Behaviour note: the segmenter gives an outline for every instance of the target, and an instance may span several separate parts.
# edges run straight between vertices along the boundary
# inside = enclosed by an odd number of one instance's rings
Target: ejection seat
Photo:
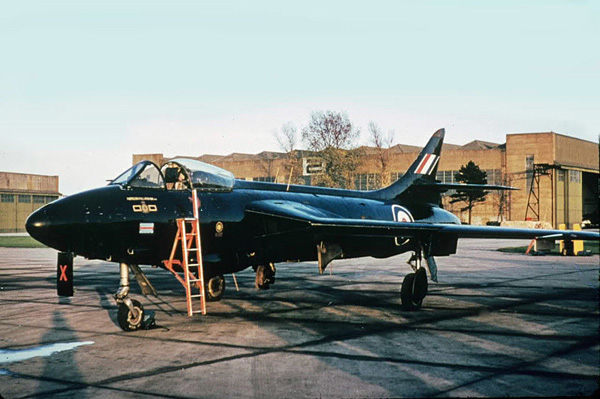
[[[183,190],[189,187],[189,180],[186,173],[180,167],[176,166],[167,166],[164,170],[165,182],[168,190]]]

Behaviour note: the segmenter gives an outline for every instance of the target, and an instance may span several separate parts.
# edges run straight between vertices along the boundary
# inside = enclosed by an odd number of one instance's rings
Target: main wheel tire
[[[413,291],[413,284],[415,277],[415,273],[408,273],[405,277],[402,283],[401,290],[401,305],[402,309],[407,311],[414,310],[412,299]]]
[[[144,316],[144,311],[143,307],[140,302],[136,300],[132,300],[133,306],[136,312],[135,316],[125,303],[119,303],[118,314],[118,323],[122,330],[127,331],[133,331],[138,329],[141,327]]]
[[[425,269],[421,268],[417,270],[417,272],[406,275],[403,281],[401,289],[401,306],[403,310],[412,311],[420,309],[424,298],[427,292],[427,278]]]
[[[412,299],[413,303],[418,303],[419,308],[428,291],[428,287],[427,274],[424,268],[419,268],[415,273],[415,277],[413,283],[413,288]]]
[[[267,270],[267,266],[263,265],[259,265],[257,268],[256,273],[256,280],[255,285],[257,289],[262,290],[268,290],[270,287],[269,271]]]
[[[213,302],[221,300],[225,290],[226,285],[224,277],[220,274],[209,279],[205,287],[206,301]]]

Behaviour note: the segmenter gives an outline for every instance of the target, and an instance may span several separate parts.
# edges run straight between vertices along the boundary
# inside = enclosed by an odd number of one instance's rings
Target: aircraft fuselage
[[[232,273],[259,264],[292,260],[308,261],[317,259],[316,240],[298,221],[254,217],[246,212],[247,205],[257,201],[269,200],[303,204],[319,210],[325,215],[351,219],[399,221],[398,217],[404,217],[403,221],[414,221],[430,223],[460,223],[454,215],[436,206],[428,204],[399,204],[393,202],[337,195],[339,190],[333,190],[336,195],[328,195],[326,189],[295,186],[294,191],[285,191],[282,185],[239,182],[241,186],[229,191],[197,191],[200,202],[199,214],[202,246],[208,274]],[[174,190],[126,187],[118,185],[110,185],[63,198],[45,206],[33,214],[28,221],[28,229],[33,237],[46,244],[61,251],[74,253],[92,259],[102,259],[125,263],[159,265],[168,258],[176,232],[176,219],[193,217],[191,190]],[[410,241],[402,238],[357,238],[331,236],[330,240],[342,246],[345,257],[373,256],[378,257],[391,256],[411,249]],[[269,240],[259,239],[268,236]]]

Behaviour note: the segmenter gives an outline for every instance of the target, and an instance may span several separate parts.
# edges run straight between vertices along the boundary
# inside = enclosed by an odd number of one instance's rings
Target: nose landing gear
[[[135,300],[125,299],[130,302],[131,308],[124,302],[119,304],[117,317],[118,323],[122,330],[127,331],[133,331],[139,329],[142,325],[144,318],[144,310],[142,306],[139,301]]]
[[[141,328],[148,329],[155,325],[154,312],[149,312],[145,313],[143,307],[139,301],[130,299],[128,295],[130,290],[129,281],[129,265],[125,263],[120,263],[120,286],[114,296],[115,299],[118,306],[117,321],[122,330],[127,331],[133,331]]]

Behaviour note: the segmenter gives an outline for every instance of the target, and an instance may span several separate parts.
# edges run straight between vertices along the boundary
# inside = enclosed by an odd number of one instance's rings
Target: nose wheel
[[[122,330],[127,331],[133,331],[139,329],[142,325],[144,318],[144,311],[143,307],[140,302],[136,300],[132,300],[128,299],[131,303],[131,309],[126,303],[120,303],[118,309],[118,313],[117,317],[118,323]]]
[[[148,329],[155,325],[154,312],[149,312],[145,313],[143,307],[139,301],[130,299],[129,296],[129,266],[124,263],[120,263],[120,286],[115,295],[114,296],[118,306],[117,321],[120,327],[124,331],[134,331],[141,328]]]

